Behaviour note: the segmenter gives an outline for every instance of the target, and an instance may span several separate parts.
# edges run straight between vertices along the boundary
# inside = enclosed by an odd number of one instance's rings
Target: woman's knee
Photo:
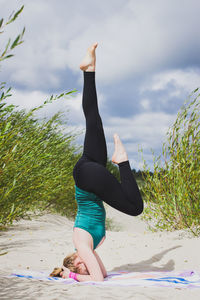
[[[143,203],[141,206],[137,208],[137,215],[143,214],[142,213],[144,209]]]
[[[135,205],[133,206],[130,212],[130,215],[134,216],[138,216],[138,215],[142,214],[142,213],[144,209],[143,201],[138,205],[137,206]]]

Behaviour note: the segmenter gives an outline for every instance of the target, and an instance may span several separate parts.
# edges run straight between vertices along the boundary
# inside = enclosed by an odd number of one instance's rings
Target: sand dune
[[[185,231],[163,232],[152,233],[148,231],[145,222],[141,220],[140,216],[136,217],[128,216],[115,210],[110,207],[106,206],[107,217],[112,218],[114,225],[116,231],[107,231],[105,241],[97,250],[103,261],[108,271],[124,270],[137,271],[171,271],[200,270],[200,239],[192,237]],[[46,214],[46,215],[35,217],[31,220],[22,220],[14,224],[9,230],[0,233],[0,254],[5,254],[0,256],[1,268],[0,275],[5,274],[10,274],[14,269],[23,270],[27,269],[39,271],[46,270],[50,271],[56,266],[60,266],[62,262],[63,257],[69,253],[73,252],[73,248],[72,238],[73,222],[64,217],[56,215]],[[160,299],[195,299],[199,299],[199,289],[190,290],[170,288],[152,287],[108,287],[104,288],[95,286],[66,286],[49,282],[45,282],[16,278],[0,278],[0,299],[59,299],[64,296],[67,299]]]

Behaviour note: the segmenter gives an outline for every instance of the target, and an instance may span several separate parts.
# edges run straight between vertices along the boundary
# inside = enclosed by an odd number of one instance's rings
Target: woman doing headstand
[[[143,209],[143,202],[136,182],[132,173],[127,155],[118,135],[114,133],[115,150],[111,161],[119,166],[121,184],[106,168],[107,154],[107,150],[103,127],[101,118],[99,114],[95,82],[95,66],[96,60],[95,51],[98,44],[96,43],[89,47],[85,57],[79,68],[83,71],[84,82],[82,104],[83,110],[86,120],[86,131],[84,143],[84,148],[82,156],[76,164],[73,171],[75,183],[75,197],[78,205],[78,209],[73,230],[73,240],[76,252],[68,256],[64,259],[62,268],[55,268],[50,276],[61,276],[64,278],[73,278],[79,281],[103,281],[107,274],[103,264],[95,249],[101,245],[105,238],[105,209],[103,205],[103,201],[118,210],[129,215],[136,216],[142,213]]]

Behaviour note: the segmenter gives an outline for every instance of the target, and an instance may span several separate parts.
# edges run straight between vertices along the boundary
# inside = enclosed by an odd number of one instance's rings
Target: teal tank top
[[[78,227],[83,229],[90,233],[93,239],[93,248],[95,249],[101,240],[105,235],[105,226],[106,212],[104,207],[103,202],[100,198],[93,193],[89,192],[86,191],[81,189],[75,185],[75,198],[77,202],[78,207],[77,214],[75,220],[74,227]]]

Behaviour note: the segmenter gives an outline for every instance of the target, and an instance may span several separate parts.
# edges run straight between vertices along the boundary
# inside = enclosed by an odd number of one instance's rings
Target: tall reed
[[[68,96],[77,91],[74,90],[56,95],[51,95],[43,104],[28,111],[22,110],[17,110],[15,105],[9,104],[9,100],[12,95],[11,88],[6,88],[6,82],[0,83],[0,225],[7,225],[12,223],[16,219],[29,215],[30,211],[49,209],[59,212],[68,216],[74,216],[76,209],[76,205],[74,199],[74,184],[72,176],[72,168],[79,156],[76,154],[78,149],[74,142],[75,134],[64,134],[59,127],[61,114],[57,113],[48,121],[44,120],[41,122],[34,117],[34,112],[44,107],[45,105],[63,97]],[[0,63],[14,56],[13,55],[13,49],[23,43],[24,28],[20,34],[13,40],[9,39],[0,55]],[[13,12],[7,21],[0,19],[0,29],[2,34],[7,26],[16,20],[23,10],[23,5],[17,12]]]
[[[60,113],[55,114],[50,120],[46,121],[40,122],[28,113],[22,110],[18,111],[6,112],[4,107],[0,112],[1,121],[0,122],[0,219],[0,223],[5,225],[20,217],[26,216],[28,211],[36,209],[44,209],[48,207],[69,216],[74,215],[76,207],[73,194],[74,192],[74,186],[72,174],[72,168],[79,156],[75,154],[77,148],[73,143],[75,135],[69,134],[65,134],[59,129]]]
[[[197,237],[200,233],[200,189],[199,185],[200,177],[200,115],[200,99],[199,88],[197,88],[191,94],[180,110],[174,123],[169,129],[167,136],[167,141],[163,144],[161,156],[153,156],[154,162],[154,168],[153,175],[150,171],[145,160],[143,160],[145,173],[144,180],[143,192],[146,203],[146,207],[143,214],[143,218],[149,222],[151,230],[164,229],[170,230],[188,228]]]

